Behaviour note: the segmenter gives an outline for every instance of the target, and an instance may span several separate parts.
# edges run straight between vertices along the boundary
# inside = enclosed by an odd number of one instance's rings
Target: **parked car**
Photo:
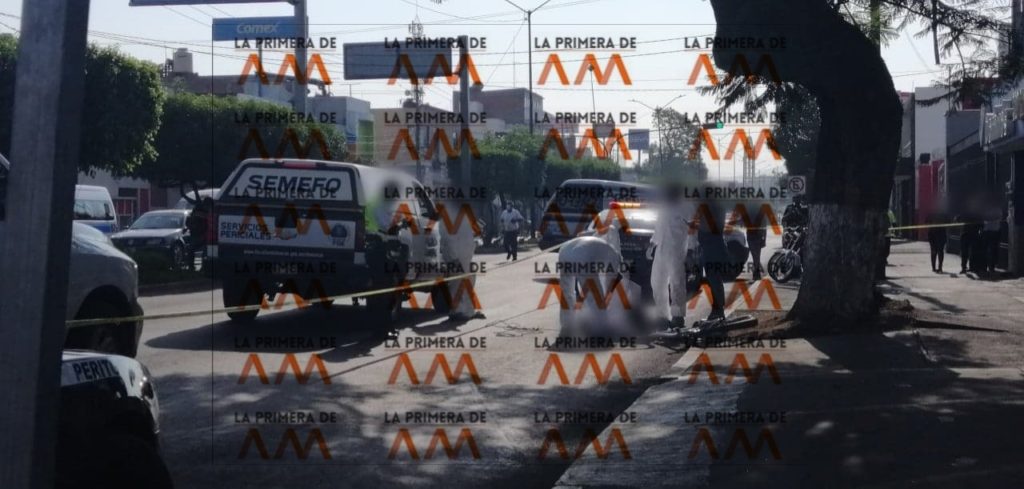
[[[605,180],[581,179],[570,179],[562,183],[548,201],[539,228],[541,235],[539,245],[541,249],[550,248],[575,237],[584,230],[595,214],[608,207],[613,201],[622,202],[650,202],[654,197],[654,189],[649,186],[640,184]]]
[[[394,287],[401,284],[428,281],[445,276],[440,249],[442,226],[430,226],[439,219],[439,212],[418,180],[400,171],[348,163],[306,160],[244,160],[228,178],[215,202],[206,240],[208,257],[213,263],[214,275],[222,280],[224,307],[256,306],[265,294],[294,293],[309,299]],[[365,299],[375,323],[389,325],[395,321],[405,294],[378,294]],[[433,294],[434,309],[444,313],[446,286],[432,284],[422,291]],[[233,320],[251,320],[259,313],[257,308],[229,312]]]
[[[186,223],[190,210],[171,209],[146,212],[141,216],[126,230],[112,235],[111,239],[117,248],[132,256],[138,257],[142,254],[149,254],[162,258],[175,270],[179,270],[186,266],[192,264],[191,237]]]
[[[110,239],[97,229],[77,221],[72,223],[72,236],[66,314],[67,319],[88,319],[142,316],[142,309],[138,302],[138,287],[137,266],[132,259],[114,247]],[[86,349],[135,357],[144,321],[136,320],[69,328],[65,342],[65,348]],[[0,154],[0,196],[5,196],[7,175],[11,164]],[[6,202],[0,200],[0,240],[5,239],[4,210]],[[17,210],[7,207],[6,214]]]
[[[170,475],[160,455],[159,401],[152,377],[144,365],[128,357],[84,351],[65,350],[62,357],[60,398],[55,479],[54,487],[61,489],[95,487],[118,488],[139,487],[169,489],[173,486]]]
[[[104,187],[85,185],[76,185],[74,207],[74,219],[97,229],[108,235],[119,231],[119,226],[114,205],[108,190]]]

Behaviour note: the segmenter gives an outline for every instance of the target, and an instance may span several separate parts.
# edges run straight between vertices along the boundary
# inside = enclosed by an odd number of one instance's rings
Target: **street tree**
[[[689,119],[683,114],[671,108],[661,108],[656,110],[653,119],[659,142],[651,145],[647,160],[638,164],[635,169],[643,180],[652,182],[661,180],[697,182],[707,179],[708,170],[700,153],[691,151],[695,142],[700,136],[700,125]]]
[[[156,158],[154,140],[159,127],[163,93],[157,66],[128,56],[113,48],[89,45],[85,59],[83,117],[79,165],[80,171],[106,170],[117,176],[127,175],[146,162]],[[11,144],[14,87],[18,39],[11,34],[0,34],[0,151],[9,155]]]
[[[997,77],[1010,81],[1021,75],[1021,52],[1012,50],[1009,59],[993,55],[990,39],[1001,39],[1006,11],[985,0],[968,0],[951,4],[928,0],[767,0],[756,2],[741,0],[710,0],[717,22],[716,37],[726,39],[785,40],[785,48],[766,52],[754,43],[717,43],[713,53],[716,67],[729,71],[739,55],[753,61],[768,53],[776,68],[781,85],[756,74],[733,81],[765,84],[764,94],[779,91],[782,84],[800,85],[815,100],[820,116],[813,186],[810,190],[811,220],[803,282],[791,315],[811,326],[850,326],[876,315],[879,302],[872,286],[887,222],[885,217],[899,145],[902,109],[890,74],[879,51],[887,21],[900,26],[922,25],[933,36],[936,58],[951,57],[955,61],[944,84],[952,98],[976,88],[978,81]],[[851,13],[851,6],[867,10],[870,22],[863,27]],[[732,91],[732,102],[748,98]],[[762,104],[777,100],[769,96]]]
[[[290,108],[269,102],[183,93],[173,93],[166,97],[161,122],[161,128],[154,142],[159,155],[152,161],[137,168],[133,175],[153,181],[163,187],[219,187],[242,159],[263,157],[301,157],[342,161],[347,154],[345,137],[334,126],[306,122],[288,123]]]

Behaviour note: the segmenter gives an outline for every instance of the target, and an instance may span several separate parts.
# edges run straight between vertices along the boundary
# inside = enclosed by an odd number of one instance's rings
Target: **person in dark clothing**
[[[700,202],[700,206],[706,206],[707,214],[702,213],[691,225],[691,229],[696,229],[700,253],[698,266],[702,269],[704,278],[711,292],[712,300],[712,309],[706,320],[713,321],[725,319],[725,299],[724,280],[725,273],[732,265],[730,255],[725,239],[724,230],[729,218],[727,208],[729,203],[714,199],[707,199]]]
[[[996,266],[998,259],[1000,231],[1003,219],[1002,208],[1001,203],[996,195],[990,196],[983,217],[982,229],[980,236],[980,242],[984,259],[982,266],[982,271],[992,273],[996,272]]]
[[[703,269],[705,279],[711,291],[712,299],[712,309],[707,319],[712,320],[725,319],[725,295],[723,273],[730,264],[730,259],[723,233],[705,229],[701,229],[698,233],[698,240],[701,250],[701,260],[700,265]]]
[[[947,219],[943,212],[932,212],[926,220],[926,224],[938,226],[928,228],[928,238],[931,252],[930,257],[933,272],[942,273],[942,269],[944,258],[944,249],[947,242],[947,227],[938,227],[947,224]]]
[[[759,215],[760,220],[746,230],[746,236],[753,267],[752,274],[752,280],[756,281],[761,279],[763,271],[761,264],[761,252],[766,244],[767,230],[763,220],[763,216]]]
[[[787,206],[783,213],[782,222],[783,226],[787,228],[796,227],[806,227],[809,223],[809,207],[805,204],[805,200],[802,195],[798,195],[793,198],[793,203]]]
[[[969,212],[958,216],[957,221],[963,224],[960,236],[961,274],[966,274],[969,269],[974,269],[978,267],[977,261],[971,259],[972,253],[974,252],[980,238],[981,225],[979,221],[973,213]]]

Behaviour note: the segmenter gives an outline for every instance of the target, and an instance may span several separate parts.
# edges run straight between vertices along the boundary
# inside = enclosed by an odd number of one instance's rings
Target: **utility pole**
[[[0,344],[0,387],[5,395],[0,407],[0,480],[6,489],[53,488],[61,373],[61,351],[65,336],[65,323],[74,187],[77,176],[83,98],[89,0],[24,0],[15,86],[7,203],[5,240],[0,243],[0,269],[5,279],[0,284],[0,332],[6,340]]]
[[[302,41],[296,45],[295,53],[297,65],[297,70],[295,87],[293,95],[293,107],[295,112],[300,113],[306,113],[307,86],[310,81],[307,76],[307,49],[305,45],[306,39],[309,39],[308,27],[307,4],[308,0],[289,0],[294,4],[295,18],[298,25]],[[304,79],[306,83],[298,83],[300,76]]]
[[[469,124],[470,114],[470,94],[468,62],[469,37],[464,35],[459,37],[460,45],[459,73],[460,83],[460,97],[461,133],[457,138],[461,138],[460,151],[460,176],[462,181],[460,186],[464,189],[465,195],[469,195],[469,189],[471,185],[471,153],[467,135],[470,128]]]
[[[509,0],[504,0],[526,14],[528,26],[528,53],[529,97],[529,131],[532,136],[534,133],[534,123],[535,115],[534,104],[532,60],[532,48],[533,44],[532,29],[532,14],[545,6],[550,0],[545,1],[537,7],[531,10],[527,10],[514,3]]]

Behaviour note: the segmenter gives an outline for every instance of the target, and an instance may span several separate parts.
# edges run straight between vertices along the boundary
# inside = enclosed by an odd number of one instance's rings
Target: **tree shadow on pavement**
[[[1024,453],[1018,441],[1024,422],[1020,414],[1024,396],[1024,387],[1019,370],[997,358],[991,359],[977,346],[958,338],[907,333],[894,335],[872,334],[810,338],[806,341],[828,358],[815,365],[776,363],[783,381],[780,385],[761,383],[744,387],[736,411],[786,411],[786,422],[770,426],[782,456],[777,461],[764,449],[749,461],[742,449],[736,451],[743,460],[717,461],[711,468],[711,485],[717,487],[907,487],[918,484],[924,487],[1009,487],[1018,485],[1024,469],[1019,463]],[[975,331],[973,335],[988,335],[987,344],[1003,342],[1009,335],[1019,344],[1020,336]]]

